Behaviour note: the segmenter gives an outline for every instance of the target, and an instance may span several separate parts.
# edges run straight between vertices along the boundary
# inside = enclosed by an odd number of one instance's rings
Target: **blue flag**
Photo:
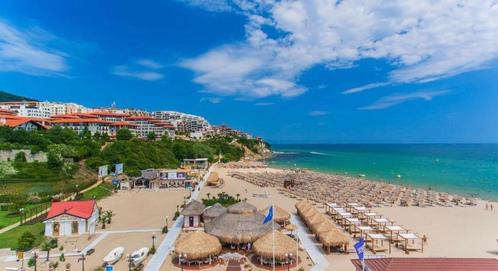
[[[265,224],[273,219],[273,207],[272,205],[269,209],[267,214],[263,222],[263,224]]]
[[[360,238],[360,239],[356,244],[355,242],[354,247],[358,256],[359,259],[362,260],[364,259],[364,249],[365,243],[363,239],[364,238]]]

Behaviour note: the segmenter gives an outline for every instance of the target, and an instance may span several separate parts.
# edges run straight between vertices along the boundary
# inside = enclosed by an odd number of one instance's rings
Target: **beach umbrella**
[[[290,253],[296,253],[297,242],[290,237],[278,231],[274,231],[272,235],[272,232],[271,232],[263,236],[254,242],[253,246],[253,250],[256,255],[261,256],[265,258],[273,258],[273,251],[276,260],[287,260]]]
[[[218,239],[214,236],[208,234],[202,231],[192,231],[194,232],[186,233],[182,234],[182,236],[177,242],[175,249],[175,253],[178,255],[187,255],[187,260],[199,260],[207,258],[211,256],[218,255],[221,251],[222,247]]]
[[[287,222],[290,218],[290,214],[285,210],[277,206],[274,206],[273,218],[275,222],[280,223]],[[263,214],[265,215],[268,213],[269,207],[268,207],[263,210],[259,212]]]

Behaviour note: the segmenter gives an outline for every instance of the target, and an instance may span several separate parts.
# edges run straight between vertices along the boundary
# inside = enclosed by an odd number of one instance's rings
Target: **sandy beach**
[[[430,207],[381,207],[372,209],[406,228],[418,233],[426,235],[428,240],[423,253],[413,252],[407,255],[401,249],[393,249],[391,254],[378,253],[377,255],[408,257],[473,257],[496,258],[498,249],[496,239],[498,235],[498,211],[485,210],[485,201],[477,200],[477,206],[451,207],[444,207],[440,206]],[[228,174],[235,171],[257,173],[265,172],[274,173],[282,173],[281,169],[265,168],[220,168],[216,170],[225,182],[223,188],[206,188],[201,192],[204,198],[207,192],[213,195],[223,191],[231,195],[239,194],[249,202],[262,209],[272,204],[277,205],[292,213],[297,214],[294,205],[297,201],[281,194],[277,189],[268,187],[263,188],[232,177]],[[331,254],[326,256],[330,264],[327,270],[355,270],[350,260],[357,257],[351,249],[351,254]],[[262,194],[269,193],[268,198],[254,197],[253,194]],[[345,233],[350,239],[350,246],[356,242],[349,234]],[[303,266],[307,270],[310,266]]]

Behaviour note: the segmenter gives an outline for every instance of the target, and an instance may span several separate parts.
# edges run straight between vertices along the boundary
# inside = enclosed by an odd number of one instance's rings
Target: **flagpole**
[[[299,251],[299,236],[297,235],[297,231],[296,233],[297,246],[296,249],[296,261],[295,259],[296,263],[296,271],[299,270],[299,255],[298,257]]]
[[[272,240],[272,245],[273,263],[273,271],[275,271],[275,235],[274,237],[275,233],[274,216],[274,206],[272,203]]]

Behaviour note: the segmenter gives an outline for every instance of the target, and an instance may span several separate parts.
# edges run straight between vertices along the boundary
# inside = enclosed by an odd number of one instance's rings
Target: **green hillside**
[[[20,96],[19,96],[9,93],[0,90],[0,102],[18,101],[23,100],[35,100],[33,99],[28,98]]]

